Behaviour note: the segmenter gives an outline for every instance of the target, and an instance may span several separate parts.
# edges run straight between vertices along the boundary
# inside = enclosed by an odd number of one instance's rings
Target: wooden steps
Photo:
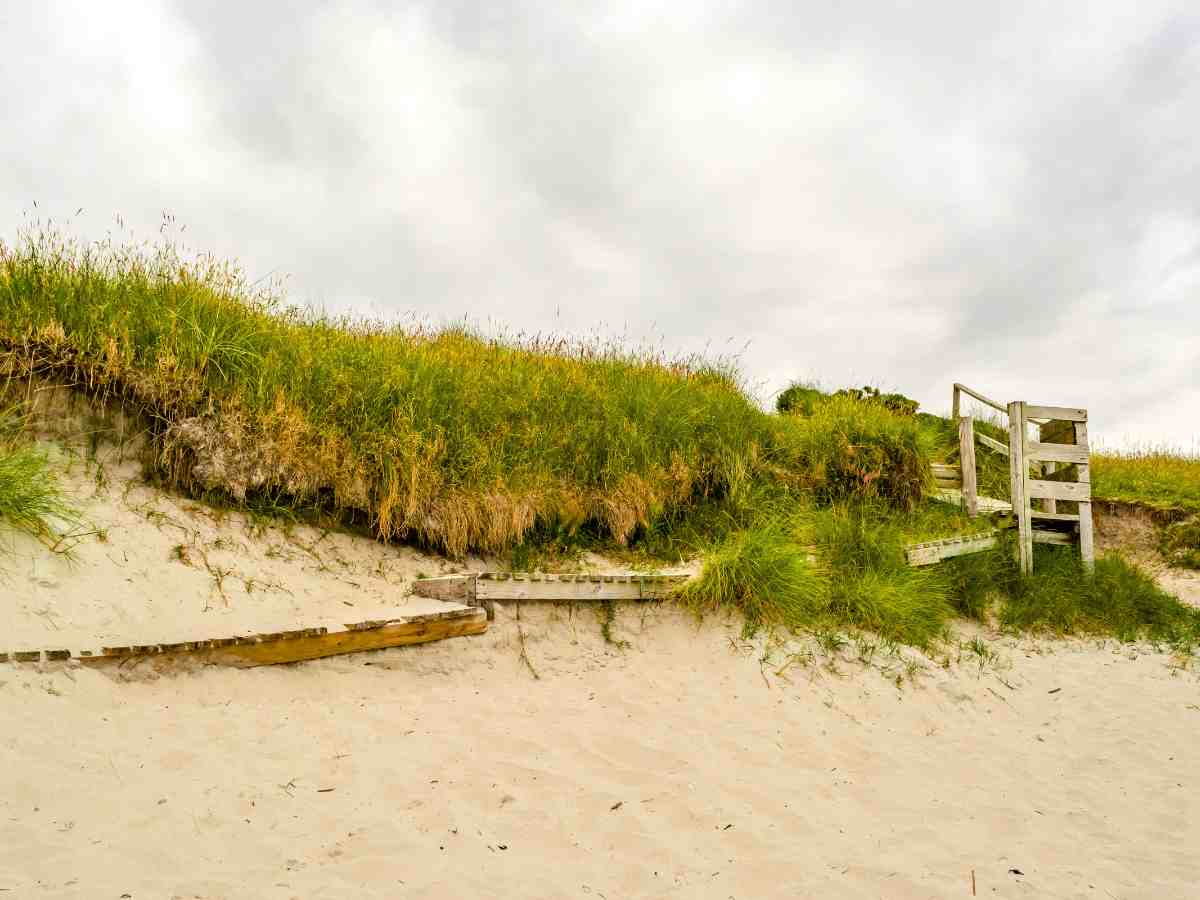
[[[28,663],[75,660],[85,665],[119,664],[136,659],[152,657],[168,660],[185,658],[202,663],[246,667],[296,662],[330,656],[440,640],[447,638],[481,633],[487,630],[487,619],[483,609],[467,606],[457,606],[443,611],[362,621],[331,628],[325,626],[253,635],[172,643],[104,647],[98,650],[79,650],[61,649],[0,652],[0,662]]]
[[[979,514],[990,515],[996,513],[1012,513],[1012,507],[1009,502],[1001,499],[978,495],[976,499]],[[962,490],[957,488],[941,488],[931,498],[960,507],[966,505]]]

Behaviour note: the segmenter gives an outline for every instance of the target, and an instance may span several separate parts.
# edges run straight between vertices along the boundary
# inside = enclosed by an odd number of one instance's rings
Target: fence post
[[[968,514],[971,518],[978,516],[977,483],[977,475],[974,440],[973,416],[963,416],[958,418],[960,446],[960,466],[962,481],[962,492]]]
[[[1028,575],[1032,570],[1033,556],[1030,509],[1026,494],[1026,482],[1028,478],[1028,467],[1025,456],[1026,446],[1026,425],[1023,401],[1014,401],[1008,404],[1009,428],[1011,497],[1014,515],[1018,526],[1018,559],[1021,572]]]

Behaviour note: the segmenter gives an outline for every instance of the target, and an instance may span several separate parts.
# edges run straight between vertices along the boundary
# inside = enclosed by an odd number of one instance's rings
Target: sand
[[[1200,890],[1200,674],[1147,645],[1017,639],[980,632],[992,659],[958,648],[935,658],[879,651],[864,665],[852,644],[831,659],[805,643],[744,642],[736,622],[694,619],[667,605],[618,606],[614,633],[627,647],[604,642],[595,607],[504,606],[486,635],[287,666],[244,670],[197,668],[160,673],[139,664],[111,674],[72,666],[0,666],[0,897],[161,898],[628,897],[972,897],[979,897],[1195,898]],[[349,535],[267,528],[153,491],[116,464],[104,490],[82,465],[71,474],[92,523],[108,530],[107,541],[86,538],[73,565],[26,541],[2,562],[6,645],[53,646],[98,634],[163,641],[183,631],[263,630],[275,621],[405,605],[412,576],[453,568],[444,562]],[[180,543],[232,571],[219,591],[207,566],[177,558]]]

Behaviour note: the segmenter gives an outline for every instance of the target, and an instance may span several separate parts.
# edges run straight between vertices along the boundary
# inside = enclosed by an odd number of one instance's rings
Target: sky
[[[901,390],[933,412],[947,412],[955,380],[995,398],[1089,408],[1092,435],[1113,448],[1161,444],[1200,450],[1200,5],[1193,2],[756,2],[368,2],[107,0],[103,3],[42,0],[0,7],[0,236],[11,241],[25,221],[51,217],[85,240],[116,233],[155,240],[165,214],[190,247],[239,260],[253,278],[285,276],[289,300],[328,310],[435,322],[469,321],[486,330],[596,336],[652,345],[671,355],[735,356],[751,390],[765,403],[792,379]]]

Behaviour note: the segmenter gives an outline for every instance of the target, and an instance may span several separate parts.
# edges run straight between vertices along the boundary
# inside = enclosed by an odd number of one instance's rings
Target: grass
[[[1182,510],[1193,514],[1200,513],[1200,456],[1179,452],[1164,448],[1145,448],[1124,453],[1104,452],[1092,452],[1090,470],[1094,497],[1136,503],[1153,508]]]
[[[54,543],[61,535],[61,526],[74,521],[72,509],[64,497],[49,457],[23,439],[20,419],[11,411],[0,410],[0,526]]]
[[[187,260],[170,245],[156,249],[77,244],[45,230],[0,248],[0,373],[16,378],[37,374],[68,381],[96,395],[116,396],[152,421],[163,475],[185,490],[223,490],[239,502],[256,493],[285,494],[291,504],[331,508],[363,521],[380,537],[415,540],[458,557],[469,550],[496,551],[515,545],[536,528],[569,533],[589,523],[620,543],[670,512],[707,497],[739,498],[754,481],[787,479],[791,447],[778,418],[767,415],[749,399],[728,366],[539,336],[492,341],[459,327],[434,330],[328,318],[285,306],[277,294],[254,287],[237,268],[206,258]]]

